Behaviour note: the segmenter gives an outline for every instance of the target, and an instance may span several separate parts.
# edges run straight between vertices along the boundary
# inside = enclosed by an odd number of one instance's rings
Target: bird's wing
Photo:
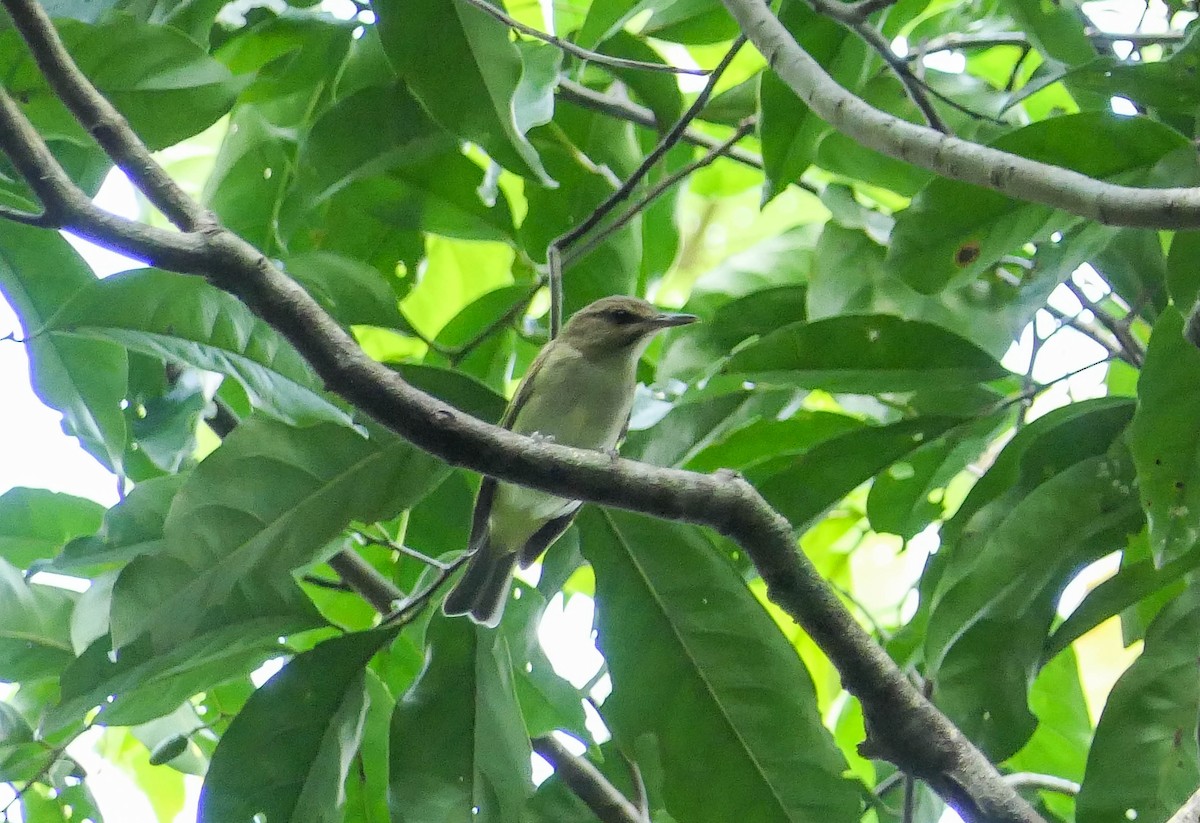
[[[575,505],[566,513],[545,523],[526,543],[519,553],[518,561],[522,569],[526,568],[530,565],[569,528],[582,505],[579,501],[575,501]]]
[[[511,430],[521,409],[528,400],[532,390],[534,380],[544,364],[551,346],[547,345],[539,353],[525,374],[498,424],[503,428]],[[487,527],[496,490],[497,481],[489,476],[484,476],[476,500],[473,516],[469,547],[477,551],[487,531]]]

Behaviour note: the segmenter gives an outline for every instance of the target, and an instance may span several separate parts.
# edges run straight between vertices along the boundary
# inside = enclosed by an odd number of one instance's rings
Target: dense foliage
[[[336,398],[289,343],[236,299],[199,278],[139,267],[101,280],[57,232],[0,220],[0,288],[21,317],[34,387],[84,449],[126,483],[116,506],[23,487],[0,495],[0,682],[0,779],[20,789],[23,821],[104,819],[68,742],[95,728],[104,758],[129,772],[164,821],[182,809],[184,775],[204,775],[200,821],[553,821],[593,819],[557,775],[534,787],[530,739],[564,729],[629,797],[639,775],[653,821],[939,821],[943,802],[918,783],[906,813],[893,765],[862,756],[863,712],[814,643],[773,604],[743,551],[706,529],[590,506],[516,594],[498,631],[440,615],[434,585],[465,546],[477,476],[426,455]],[[565,249],[564,313],[609,293],[641,294],[700,315],[703,323],[667,334],[649,350],[624,455],[662,466],[742,472],[795,527],[804,550],[888,652],[1003,772],[1041,774],[1024,791],[1047,820],[1164,822],[1200,782],[1197,747],[1200,527],[1200,354],[1181,334],[1200,287],[1200,234],[1107,226],[951,179],[862,147],[818,117],[746,45],[737,53],[689,130],[616,211],[633,217],[592,248]],[[586,61],[512,30],[463,0],[380,0],[342,9],[200,0],[59,0],[46,4],[76,62],[176,176],[228,226],[280,264],[377,358],[423,389],[491,423],[547,336],[546,249],[610,197],[693,100],[705,79]],[[1182,29],[1129,42],[1105,36],[1073,2],[899,0],[865,22],[914,55],[892,59],[957,136],[1102,179],[1140,186],[1199,185],[1200,41]],[[678,66],[716,66],[739,30],[718,0],[584,0],[508,6],[518,21],[612,56]],[[798,0],[783,0],[777,12],[801,45],[852,93],[899,118],[922,121],[898,74],[861,35]],[[2,81],[79,186],[94,194],[113,164],[57,99],[14,29],[0,29]],[[560,594],[594,597],[601,669],[585,684],[558,675],[537,640],[543,609]],[[431,594],[393,629],[325,563],[344,550],[355,550],[405,593]],[[1099,354],[1100,396],[1078,401],[1038,378],[1037,359],[1054,337]],[[1125,642],[1145,645],[1103,702],[1076,646],[1117,616]],[[648,204],[649,189],[751,123],[753,133]],[[1114,573],[1063,615],[1060,595],[1093,562],[1115,555]],[[0,204],[35,212],[39,204],[11,166],[0,166]],[[91,581],[82,595],[51,584],[47,570]],[[282,655],[283,669],[258,690],[249,674]]]

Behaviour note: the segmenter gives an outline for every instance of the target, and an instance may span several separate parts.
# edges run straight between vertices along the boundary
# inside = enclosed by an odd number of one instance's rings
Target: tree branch
[[[910,70],[905,59],[898,56],[878,30],[867,21],[859,8],[845,4],[839,0],[808,0],[809,5],[816,13],[829,17],[854,33],[876,52],[901,82],[908,96],[921,113],[929,127],[944,134],[950,135],[951,131],[934,107],[926,93],[927,88]]]
[[[29,44],[36,63],[52,89],[111,158],[122,158],[120,165],[130,179],[171,222],[184,231],[196,230],[215,223],[215,218],[187,195],[152,158],[149,151],[114,106],[95,89],[71,58],[47,14],[36,0],[2,0],[24,40]]]
[[[661,64],[610,56],[584,48],[572,42],[529,26],[510,16],[501,9],[484,0],[465,0],[471,5],[498,20],[513,30],[547,43],[567,53],[587,61],[615,68],[631,69],[678,74],[703,76],[708,74],[707,70],[699,68],[684,68]]]
[[[914,60],[921,56],[938,52],[1002,46],[1029,47],[1030,43],[1027,35],[1022,32],[1003,32],[986,34],[951,34],[926,41],[906,57],[907,60]],[[1088,31],[1087,36],[1092,40],[1103,43],[1129,42],[1136,47],[1154,44],[1172,45],[1182,43],[1183,32],[1148,33],[1144,32],[1116,33],[1112,32]]]
[[[654,130],[661,130],[661,125],[652,111],[631,101],[619,99],[593,90],[567,78],[561,78],[557,90],[558,96],[573,104],[596,111]],[[721,140],[687,127],[680,138],[681,142],[712,150],[721,144]],[[755,169],[762,170],[763,164],[761,156],[732,145],[723,153],[729,158]]]
[[[796,42],[761,0],[723,0],[724,4],[781,79],[822,119],[863,145],[948,178],[978,185],[1019,199],[1048,205],[1104,224],[1165,229],[1200,227],[1200,188],[1145,189],[1102,182],[1073,171],[942,134],[880,111],[837,84]]]
[[[692,104],[624,182],[575,227],[552,240],[547,251],[551,297],[550,324],[551,339],[555,338],[561,328],[562,286],[561,254],[601,222],[606,215],[627,198],[658,161],[682,139],[683,133],[707,103],[718,81],[747,40],[740,34],[733,42],[722,59],[710,74],[706,84]]]
[[[1083,291],[1070,277],[1063,283],[1069,291],[1073,294],[1083,307],[1092,313],[1098,323],[1110,332],[1120,345],[1122,357],[1136,367],[1140,367],[1144,360],[1145,353],[1141,344],[1133,335],[1129,327],[1114,318],[1089,299]]]
[[[1198,789],[1178,811],[1169,819],[1168,823],[1196,823],[1200,822],[1200,789]]]
[[[707,525],[739,543],[765,582],[769,597],[804,628],[838,668],[846,688],[860,699],[877,750],[908,772],[924,780],[969,820],[1033,822],[1040,818],[963,734],[910,684],[887,653],[869,637],[798,548],[791,525],[743,478],[727,471],[709,475],[657,467],[537,440],[482,422],[408,385],[397,373],[366,356],[347,332],[299,285],[250,244],[216,224],[178,235],[146,234],[127,221],[114,221],[71,203],[77,189],[68,188],[63,200],[47,199],[46,211],[64,216],[63,226],[109,246],[157,261],[183,273],[200,275],[242,300],[297,348],[329,388],[415,445],[451,463],[532,488],[679,521]],[[107,127],[123,134],[111,141],[110,156],[123,168],[139,159],[139,151],[128,125],[118,118]],[[407,602],[421,607],[443,581],[443,577]],[[3,147],[21,148],[19,138],[0,128]],[[34,52],[48,48],[41,38],[29,37]],[[56,166],[52,158],[42,171],[53,176]],[[389,620],[405,620],[404,607]],[[19,9],[25,0],[6,0]],[[162,169],[141,179],[156,179]]]
[[[615,220],[590,237],[585,243],[567,255],[564,263],[568,265],[582,258],[631,221],[634,217],[665,192],[699,169],[710,164],[754,128],[754,121],[749,119],[737,128],[734,133],[721,144],[713,148],[700,158],[692,162],[660,181]]]
[[[533,749],[554,767],[555,771],[565,784],[593,813],[603,823],[647,823],[637,810],[595,767],[590,761],[573,755],[563,744],[551,735],[531,739]]]

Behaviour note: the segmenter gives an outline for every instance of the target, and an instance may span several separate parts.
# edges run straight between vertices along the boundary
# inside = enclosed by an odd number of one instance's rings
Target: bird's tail
[[[447,616],[468,615],[473,622],[493,628],[499,624],[508,596],[515,568],[516,553],[498,553],[489,543],[485,542],[478,549],[469,561],[466,572],[449,593],[441,609]]]

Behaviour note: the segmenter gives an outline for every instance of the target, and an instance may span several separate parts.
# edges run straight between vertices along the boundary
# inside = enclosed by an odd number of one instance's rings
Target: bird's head
[[[639,356],[655,333],[666,328],[690,324],[698,319],[695,315],[664,312],[645,300],[626,296],[609,296],[593,302],[573,315],[563,329],[560,338],[588,356],[625,355]]]

